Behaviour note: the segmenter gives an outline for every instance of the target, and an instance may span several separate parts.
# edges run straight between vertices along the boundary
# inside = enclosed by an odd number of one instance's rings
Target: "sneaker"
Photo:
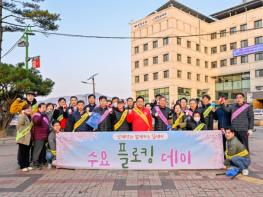
[[[249,175],[249,170],[247,169],[243,169],[242,171],[242,175],[247,176]]]
[[[23,167],[22,172],[28,172],[29,171],[28,168],[24,168]]]
[[[32,167],[28,167],[28,170],[31,171],[35,168]]]
[[[48,170],[52,169],[52,164],[49,163],[47,168]]]

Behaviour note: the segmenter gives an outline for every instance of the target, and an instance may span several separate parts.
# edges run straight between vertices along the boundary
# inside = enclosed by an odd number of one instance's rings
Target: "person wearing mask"
[[[214,106],[210,103],[211,99],[212,98],[208,95],[203,95],[202,100],[202,107],[198,109],[199,111],[200,113],[201,111],[203,122],[207,125],[207,129],[209,130],[213,130],[214,117],[215,107],[216,106]]]
[[[117,97],[113,97],[111,103],[112,103],[111,106],[113,109],[117,109],[118,101],[121,100]]]
[[[201,121],[201,116],[200,112],[196,111],[193,114],[193,115],[190,120],[191,121],[187,121],[187,125],[186,126],[187,130],[196,131],[198,131],[207,130],[207,126],[203,123]]]
[[[58,106],[54,111],[53,116],[53,120],[56,120],[60,122],[62,130],[64,130],[66,128],[67,120],[69,116],[68,115],[66,101],[66,99],[62,97],[58,99]]]
[[[45,157],[45,151],[46,153],[45,147],[45,143],[47,140],[47,139],[49,132],[49,122],[48,117],[45,112],[46,112],[46,104],[42,103],[41,102],[38,106],[38,112],[34,114],[32,119],[33,121],[33,128],[32,133],[34,142],[33,157],[33,166],[36,167],[41,167],[41,166],[43,163],[44,158],[42,158],[42,156]],[[44,154],[40,154],[43,152],[44,152]]]
[[[236,103],[228,107],[225,104],[225,99],[221,100],[221,106],[224,111],[230,113],[231,115],[231,126],[240,142],[245,145],[246,149],[249,150],[249,146],[248,137],[249,136],[253,134],[254,124],[254,114],[252,106],[251,106],[246,102],[245,101],[245,97],[243,93],[240,93],[236,94]]]
[[[125,105],[123,100],[119,100],[118,103],[117,108],[113,110],[114,130],[115,131],[130,131],[130,124],[128,123],[126,119],[128,114],[128,109],[125,109]]]
[[[172,130],[184,130],[186,127],[186,117],[184,113],[181,109],[181,105],[177,103],[177,104],[174,105],[173,113],[172,115],[173,119]]]
[[[157,131],[167,131],[171,129],[171,125],[169,123],[169,119],[171,119],[172,113],[171,115],[171,111],[169,107],[167,107],[167,102],[165,97],[163,96],[161,96],[159,100],[159,106],[155,106],[152,110],[152,116],[153,114],[155,124],[154,125],[154,130]]]
[[[136,98],[136,107],[133,108],[135,109],[129,110],[129,113],[127,117],[127,121],[132,124],[132,131],[138,132],[143,131],[152,131],[152,118],[150,110],[144,106],[144,98],[140,96]]]
[[[85,105],[84,101],[80,100],[77,103],[77,109],[70,117],[68,122],[67,120],[67,126],[65,131],[80,132],[84,132],[89,130],[88,125],[86,123],[89,117],[89,113],[88,113],[85,111],[84,110]]]
[[[16,143],[17,143],[19,147],[18,150],[18,154],[17,159],[18,157],[18,163],[20,167],[20,169],[24,172],[26,172],[33,169],[30,165],[29,158],[30,160],[30,152],[31,136],[31,132],[33,125],[32,121],[31,123],[32,108],[29,104],[25,104],[27,105],[24,105],[21,112],[18,117],[18,122],[16,138]]]

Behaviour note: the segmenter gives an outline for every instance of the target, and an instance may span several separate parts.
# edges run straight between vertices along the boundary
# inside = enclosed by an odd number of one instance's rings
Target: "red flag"
[[[33,57],[32,60],[32,67],[35,68],[40,68],[40,56],[36,56],[38,57]]]

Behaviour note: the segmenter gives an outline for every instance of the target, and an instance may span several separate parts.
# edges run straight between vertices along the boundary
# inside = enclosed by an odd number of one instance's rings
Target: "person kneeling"
[[[238,172],[242,172],[243,175],[247,176],[249,173],[248,168],[251,162],[250,159],[248,150],[245,147],[235,136],[235,135],[234,131],[230,129],[226,129],[225,136],[227,141],[226,142],[226,150],[225,154],[226,158],[224,164],[227,167],[234,168],[238,169]]]
[[[53,164],[55,167],[56,163],[56,134],[60,133],[61,131],[61,125],[59,121],[54,121],[52,124],[52,133],[51,131],[48,137],[48,145],[46,154],[46,158],[48,165],[48,169],[51,169]]]

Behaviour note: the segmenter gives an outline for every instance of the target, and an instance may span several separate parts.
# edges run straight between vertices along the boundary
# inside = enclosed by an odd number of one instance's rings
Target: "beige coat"
[[[23,114],[19,114],[18,120],[17,133],[21,132],[22,131],[30,125],[30,121],[28,117],[27,116]],[[31,132],[28,133],[28,134],[17,141],[17,143],[21,144],[28,145],[30,144],[31,136]]]

